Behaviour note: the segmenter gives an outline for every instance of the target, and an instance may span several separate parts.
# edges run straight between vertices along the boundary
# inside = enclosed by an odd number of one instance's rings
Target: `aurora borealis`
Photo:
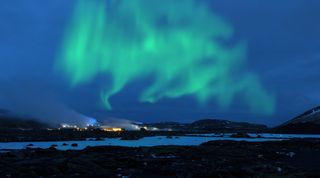
[[[0,6],[0,108],[22,113],[27,113],[48,110],[56,114],[55,106],[56,102],[76,112],[98,119],[119,118],[149,123],[166,121],[189,122],[204,118],[223,119],[266,124],[270,126],[278,125],[320,104],[319,88],[320,64],[319,48],[320,44],[320,13],[319,9],[320,1],[316,0],[272,0],[266,1],[248,0],[244,1],[224,0],[169,0],[165,1],[155,0],[63,0],[45,1],[41,0],[21,1],[3,0]],[[45,101],[51,97],[55,102]]]
[[[109,98],[122,91],[127,84],[136,80],[143,80],[149,77],[153,77],[153,82],[146,87],[139,98],[139,102],[148,102],[153,103],[165,98],[176,98],[189,95],[193,96],[200,104],[204,104],[209,100],[213,99],[223,108],[228,107],[237,95],[241,97],[251,111],[263,114],[273,114],[275,105],[274,97],[266,91],[259,81],[259,77],[245,68],[246,50],[246,44],[243,40],[228,45],[232,39],[235,29],[221,17],[215,14],[203,3],[192,0],[182,0],[178,1],[162,0],[102,1],[104,0],[91,1],[79,0],[76,6],[72,17],[66,31],[58,61],[58,67],[62,69],[73,87],[85,84],[102,74],[111,76],[112,82],[111,86],[106,86],[101,93],[101,97],[107,109],[112,109],[112,103],[109,102]]]

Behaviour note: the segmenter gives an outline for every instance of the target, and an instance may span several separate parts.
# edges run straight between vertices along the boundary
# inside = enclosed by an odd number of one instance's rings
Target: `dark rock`
[[[233,134],[229,137],[234,138],[253,138],[246,133],[241,132],[239,133]]]
[[[147,132],[147,130],[146,129],[142,127],[141,129],[140,127],[140,131],[143,132]]]
[[[52,146],[50,146],[49,149],[51,151],[56,151],[57,150],[56,147]]]
[[[211,141],[198,146],[164,146],[135,148],[107,146],[91,147],[81,150],[71,150],[67,151],[51,150],[56,148],[44,149],[19,150],[4,154],[0,154],[0,177],[6,177],[7,174],[13,177],[113,177],[121,176],[136,177],[202,177],[271,177],[320,177],[319,161],[320,155],[320,141],[314,140],[287,140],[289,141],[265,142],[257,142],[217,141]]]
[[[100,137],[98,138],[96,138],[95,141],[103,141],[104,139]]]

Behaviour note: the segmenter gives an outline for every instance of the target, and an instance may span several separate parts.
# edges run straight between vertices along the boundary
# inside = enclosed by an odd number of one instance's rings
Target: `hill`
[[[251,132],[258,132],[266,130],[267,128],[265,125],[248,123],[246,122],[235,122],[226,120],[212,119],[203,119],[190,123],[166,122],[156,123],[145,124],[146,127],[153,127],[161,129],[167,129],[179,131],[190,131],[211,132],[236,132],[240,131]]]
[[[320,134],[320,106],[317,106],[307,111],[277,127],[273,129],[275,132],[288,133],[297,133],[316,134]]]

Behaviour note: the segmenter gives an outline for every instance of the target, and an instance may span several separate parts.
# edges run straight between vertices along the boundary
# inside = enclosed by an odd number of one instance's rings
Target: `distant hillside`
[[[227,130],[240,130],[238,131],[245,130],[263,130],[268,128],[264,125],[260,124],[254,124],[246,122],[235,122],[226,120],[210,119],[204,119],[202,120],[196,121],[190,124],[190,128],[198,130],[220,130],[218,129]]]
[[[290,133],[309,133],[320,134],[320,106],[318,106],[309,110],[281,125],[273,129],[273,130],[277,132]]]
[[[43,129],[48,128],[48,125],[37,121],[32,119],[24,118],[16,116],[15,114],[8,110],[0,108],[0,130],[13,129]]]
[[[0,115],[0,129],[43,129],[48,128],[48,125],[41,123],[37,121],[28,119],[26,120],[18,118],[14,118],[2,117]]]
[[[147,124],[145,124],[145,126],[150,127],[155,127],[161,129],[169,129],[181,131],[201,131],[205,132],[226,131],[232,132],[243,131],[254,132],[259,131],[263,131],[267,129],[268,128],[264,125],[258,124],[253,124],[245,122],[234,122],[226,120],[210,119],[204,119],[189,123],[167,122],[166,122]]]
[[[0,115],[0,129],[43,129],[48,128],[48,125],[41,123],[37,121],[28,119],[26,120],[18,118],[14,118],[2,117]]]
[[[155,127],[159,129],[171,129],[178,130],[183,129],[185,128],[187,124],[183,124],[178,122],[158,122],[160,123],[156,123],[144,124],[144,126],[151,127]]]

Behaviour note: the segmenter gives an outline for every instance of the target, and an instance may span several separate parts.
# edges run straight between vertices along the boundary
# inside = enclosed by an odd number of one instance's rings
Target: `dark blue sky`
[[[213,11],[235,27],[236,38],[247,40],[248,47],[247,68],[251,71],[257,73],[265,87],[276,96],[277,109],[275,115],[266,117],[250,113],[246,108],[242,107],[241,101],[235,101],[231,108],[222,111],[213,101],[200,108],[193,98],[185,97],[176,100],[166,99],[154,104],[137,103],[136,98],[143,87],[144,83],[133,83],[122,92],[111,98],[114,110],[110,112],[105,111],[101,106],[99,94],[100,89],[103,84],[100,79],[86,85],[72,89],[69,86],[67,81],[53,70],[54,62],[60,42],[74,4],[73,0],[52,0],[48,1],[38,0],[1,0],[0,5],[0,105],[15,110],[18,100],[12,100],[13,96],[24,96],[33,94],[30,101],[22,101],[26,103],[38,101],[36,91],[53,96],[70,107],[82,113],[97,117],[116,117],[148,122],[165,120],[187,122],[202,118],[218,118],[242,121],[258,122],[273,125],[281,123],[314,106],[319,104],[320,100],[320,14],[320,0],[244,0],[240,1],[232,0],[206,0]]]

